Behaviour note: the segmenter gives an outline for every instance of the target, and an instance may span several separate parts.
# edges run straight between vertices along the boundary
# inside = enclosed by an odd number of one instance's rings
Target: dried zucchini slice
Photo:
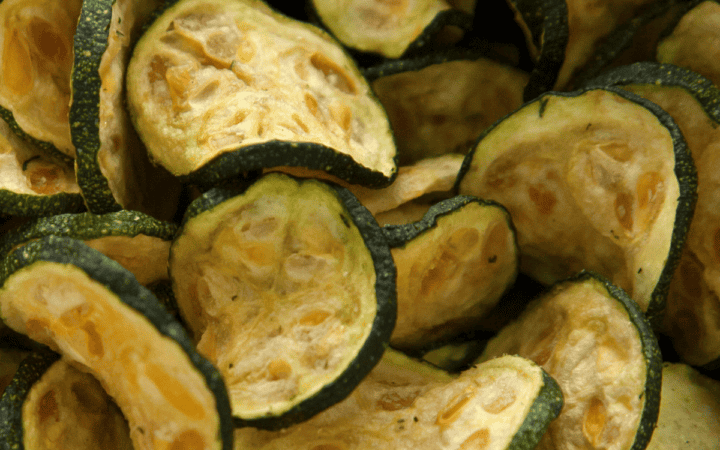
[[[388,2],[380,0],[312,0],[310,4],[324,26],[344,45],[360,52],[375,53],[387,58],[398,58],[416,50],[425,45],[444,27],[450,25],[459,26],[463,29],[469,29],[472,23],[472,16],[466,12],[455,9],[445,0],[408,0],[396,2]]]
[[[673,64],[693,70],[711,80],[716,86],[720,86],[720,64],[717,57],[720,52],[720,3],[710,0],[705,1],[696,1],[692,3],[694,7],[687,11],[674,26],[669,34],[657,45],[657,62]]]
[[[157,220],[140,212],[123,210],[118,212],[101,215],[89,213],[58,215],[29,222],[10,232],[0,239],[0,258],[24,243],[49,235],[63,236],[84,241],[85,244],[101,252],[119,263],[133,274],[140,283],[146,286],[155,282],[168,279],[167,266],[171,242],[178,228],[176,224]]]
[[[678,128],[667,113],[641,97],[615,88],[607,88],[566,93],[549,93],[526,105],[485,132],[474,149],[466,158],[458,180],[459,193],[496,200],[509,210],[516,228],[521,255],[521,270],[547,285],[585,269],[597,271],[625,290],[655,321],[660,318],[670,280],[678,260],[694,205],[696,190],[695,168]]]
[[[73,62],[72,42],[83,0],[3,0],[0,4],[0,116],[9,123],[13,130],[26,137],[31,137],[34,143],[48,149],[54,149],[74,158],[75,150],[71,141],[68,115],[71,95],[70,78]]]
[[[32,144],[23,140],[12,132],[6,122],[0,118],[0,216],[5,214],[24,217],[36,217],[71,212],[78,212],[85,209],[79,187],[75,179],[75,173],[72,163],[65,160],[46,153]]]
[[[507,326],[494,338],[489,341],[485,351],[478,361],[483,361],[508,353],[527,357],[542,366],[560,385],[565,401],[561,414],[551,425],[537,449],[587,449],[642,450],[647,445],[657,419],[660,398],[661,378],[661,357],[657,342],[647,320],[634,302],[621,290],[600,277],[590,273],[583,273],[573,278],[557,284],[552,290],[535,301],[518,320]]]
[[[663,366],[662,375],[662,385],[660,409],[657,426],[646,450],[710,449],[716,448],[720,434],[720,382],[709,378],[701,374],[694,369],[684,364],[667,363]]]
[[[444,52],[432,58],[408,59],[390,63],[375,69],[384,75],[372,81],[373,89],[386,110],[396,138],[400,164],[409,164],[422,159],[450,153],[466,153],[483,130],[502,117],[518,108],[523,102],[523,89],[528,84],[529,75],[519,69],[476,55],[461,55],[451,58]]]
[[[280,16],[258,1],[183,0],[166,10],[152,25],[137,44],[128,69],[128,103],[133,121],[153,160],[175,174],[207,185],[246,171],[281,166],[296,166],[322,170],[352,183],[378,187],[389,185],[396,172],[395,147],[386,114],[353,62],[336,42],[316,27]]]
[[[140,1],[134,0],[84,0],[74,41],[75,64],[72,74],[73,97],[69,114],[73,144],[77,150],[77,177],[89,210],[97,214],[115,211],[121,208],[136,210],[169,220],[175,212],[180,189],[179,183],[166,171],[151,165],[146,151],[133,129],[125,105],[125,76],[130,50],[151,13],[161,4],[161,0]]]
[[[97,251],[86,246],[82,242],[62,237],[49,236],[28,244],[10,254],[4,263],[0,301],[3,321],[12,328],[61,353],[70,361],[97,377],[122,410],[129,423],[131,438],[136,449],[167,448],[232,449],[232,427],[229,402],[223,381],[215,368],[197,353],[181,325],[174,320],[151,293],[137,282],[131,273]]]
[[[435,204],[420,221],[405,225],[383,227],[397,268],[397,322],[390,341],[394,347],[406,350],[416,350],[441,340],[448,339],[472,328],[497,302],[514,281],[518,271],[518,253],[514,230],[509,213],[497,203],[466,196],[458,196]]]
[[[562,395],[555,381],[531,361],[515,356],[505,356],[470,369],[455,378],[389,350],[382,360],[347,400],[325,411],[309,421],[279,432],[265,432],[249,429],[238,430],[235,435],[238,448],[251,448],[261,450],[318,449],[344,450],[351,449],[403,450],[420,449],[454,450],[487,449],[527,450],[534,449],[550,422],[558,415],[562,406]]]
[[[169,267],[179,309],[195,338],[198,350],[216,364],[226,380],[237,425],[279,428],[308,418],[345,397],[380,359],[394,326],[396,313],[395,266],[382,232],[367,210],[345,189],[314,180],[297,180],[284,174],[272,173],[262,177],[243,192],[215,189],[208,192],[191,204],[181,229],[171,248]]]
[[[639,63],[611,71],[590,83],[601,85],[616,85],[635,93],[657,104],[670,114],[679,126],[697,166],[697,202],[678,267],[669,287],[663,331],[671,337],[676,351],[686,362],[698,366],[720,362],[720,325],[717,320],[720,315],[720,285],[717,280],[720,269],[720,154],[717,147],[720,140],[720,90],[707,79],[689,70],[668,64]]]
[[[57,360],[59,355],[50,352],[46,354],[34,353],[24,360],[17,376],[0,402],[0,436],[9,446],[29,450],[52,449],[94,450],[99,448],[111,450],[133,450],[128,425],[121,412],[104,390],[100,383],[91,375],[80,371],[63,360]]]

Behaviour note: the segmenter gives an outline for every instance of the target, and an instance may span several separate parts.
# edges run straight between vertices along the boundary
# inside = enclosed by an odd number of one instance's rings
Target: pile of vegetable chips
[[[309,0],[293,4],[268,0],[2,0],[0,12],[0,449],[327,450],[611,449],[616,450],[716,448],[720,429],[720,86],[720,1],[654,0],[588,4],[579,0],[382,0]]]

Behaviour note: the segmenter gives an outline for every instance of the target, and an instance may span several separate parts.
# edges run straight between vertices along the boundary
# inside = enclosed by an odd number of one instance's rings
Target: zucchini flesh
[[[8,326],[58,351],[96,376],[117,403],[129,421],[131,438],[136,449],[167,448],[229,449],[232,443],[222,436],[221,423],[229,418],[221,416],[223,398],[209,388],[207,373],[200,372],[197,354],[193,356],[181,341],[183,332],[151,295],[142,289],[127,271],[99,253],[69,239],[50,237],[28,244],[10,255],[5,267],[21,267],[6,276],[0,295],[3,319]],[[85,270],[93,270],[96,277],[111,279],[115,289],[126,289],[121,294],[91,277]],[[75,262],[89,266],[82,269],[66,259],[69,253],[76,258]],[[141,314],[136,307],[143,308],[151,317]]]
[[[502,295],[514,281],[517,273],[518,256],[514,232],[509,215],[505,209],[494,203],[483,202],[473,198],[455,197],[432,207],[421,221],[402,226],[385,226],[384,231],[390,243],[398,274],[398,319],[390,341],[395,348],[417,350],[437,341],[450,338],[473,328],[479,319],[495,306]]]
[[[458,180],[459,193],[497,200],[509,210],[516,228],[521,255],[521,270],[548,285],[583,269],[595,270],[623,288],[645,310],[662,310],[668,282],[677,261],[676,247],[684,242],[684,224],[691,217],[696,185],[695,170],[679,131],[667,114],[645,100],[631,94],[609,88],[563,94],[550,93],[528,104],[496,124],[483,135],[475,148],[467,157]]]
[[[68,114],[71,95],[70,78],[73,62],[72,42],[83,0],[70,0],[59,2],[52,0],[5,0],[0,5],[0,95],[0,106],[11,114],[4,114],[7,121],[11,116],[19,128],[32,137],[51,144],[66,155],[74,157],[75,150],[71,140]]]
[[[299,448],[339,450],[375,448],[381,450],[432,449],[436,450],[503,449],[533,449],[551,420],[558,414],[562,405],[562,395],[556,383],[532,362],[515,356],[506,356],[484,363],[454,378],[390,351],[347,400],[325,411],[309,421],[278,432],[264,432],[248,429],[235,431],[238,447],[268,450],[286,450]]]
[[[22,406],[22,411],[16,411],[23,416],[23,445],[25,450],[58,449],[88,450],[100,448],[111,450],[129,450],[133,448],[127,423],[118,407],[114,403],[97,380],[92,375],[80,371],[61,359],[51,365],[32,386]]]
[[[368,212],[358,204],[351,207],[349,191],[344,198],[328,185],[314,180],[298,181],[282,174],[268,174],[239,194],[213,189],[194,202],[171,249],[169,267],[178,306],[197,342],[197,349],[219,368],[227,384],[237,422],[275,429],[305,419],[345,397],[380,358],[395,321],[395,271],[390,253],[379,229]]]
[[[386,2],[375,0],[313,0],[312,5],[323,23],[341,43],[349,47],[365,52],[377,53],[387,58],[397,58],[403,55],[408,48],[422,33],[425,28],[442,12],[450,9],[450,5],[445,0],[417,0],[394,2]]]
[[[395,172],[395,148],[386,115],[352,61],[337,43],[314,27],[281,16],[260,3],[251,1],[225,2],[209,0],[184,0],[165,11],[139,41],[128,68],[128,103],[134,123],[153,160],[177,175],[188,175],[218,156],[232,153],[252,155],[240,163],[239,171],[296,164],[297,159],[308,159],[292,154],[311,150],[296,144],[305,143],[331,149],[356,165],[384,177],[387,185]],[[285,156],[273,159],[259,148],[271,141],[292,141],[294,145],[284,147]],[[317,169],[328,170],[330,162],[312,161]]]
[[[479,362],[508,353],[527,357],[542,366],[560,384],[565,400],[562,413],[549,427],[538,448],[543,449],[565,448],[570,449],[643,449],[647,443],[657,420],[661,378],[661,357],[657,342],[647,320],[625,293],[595,275],[585,273],[576,278],[560,283],[529,306],[517,320],[503,328],[488,344]]]
[[[473,60],[458,60],[435,64],[416,70],[409,70],[413,65],[412,60],[408,61],[404,72],[381,77],[373,82],[373,88],[386,110],[396,137],[400,164],[409,164],[420,159],[450,153],[466,153],[482,131],[498,119],[518,108],[523,102],[523,89],[527,85],[529,77],[525,72],[484,58]]]
[[[716,86],[720,86],[720,65],[716,57],[708,55],[717,55],[720,50],[720,44],[718,38],[718,29],[720,29],[720,6],[717,2],[708,0],[699,3],[684,15],[674,28],[671,34],[661,40],[658,45],[656,57],[658,62],[672,64],[690,69],[711,80]]]

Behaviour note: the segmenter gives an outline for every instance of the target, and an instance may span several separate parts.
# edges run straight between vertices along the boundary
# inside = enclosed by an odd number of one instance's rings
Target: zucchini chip
[[[89,210],[97,214],[115,211],[121,208],[141,211],[163,219],[170,219],[175,212],[180,189],[179,183],[166,171],[151,164],[146,151],[133,129],[125,105],[125,75],[132,45],[139,36],[141,28],[155,9],[161,4],[161,0],[140,1],[132,0],[84,0],[74,41],[75,64],[72,73],[72,103],[69,114],[72,140],[77,152],[77,178]]]
[[[191,204],[183,224],[171,248],[169,267],[179,309],[195,338],[198,350],[219,368],[228,386],[236,424],[275,429],[306,419],[346,397],[379,360],[388,342],[396,317],[395,268],[390,251],[381,230],[370,214],[347,190],[315,180],[297,180],[284,174],[272,173],[262,177],[244,191],[212,189]]]
[[[4,262],[0,303],[2,319],[8,326],[61,353],[69,361],[95,376],[116,402],[128,420],[134,449],[174,449],[187,448],[232,450],[232,428],[230,408],[224,384],[217,370],[197,353],[181,325],[175,321],[150,292],[139,284],[132,274],[99,252],[86,246],[82,242],[63,237],[49,236],[27,244],[10,254]]]
[[[0,215],[8,215],[24,217],[34,217],[81,211],[85,209],[79,186],[76,181],[72,162],[45,152],[14,134],[6,122],[0,118]]]
[[[648,63],[631,65],[608,72],[590,83],[601,85],[616,85],[635,93],[657,104],[670,114],[679,126],[697,166],[697,201],[694,214],[688,230],[686,244],[681,250],[681,255],[677,270],[670,284],[662,331],[671,337],[676,351],[684,361],[697,366],[720,363],[720,325],[717,320],[720,315],[720,286],[717,281],[720,270],[720,154],[718,147],[720,137],[720,90],[707,79],[689,70],[668,64]]]
[[[672,64],[687,68],[698,73],[711,80],[716,86],[720,86],[720,63],[716,56],[720,51],[720,3],[711,0],[701,1],[690,2],[692,6],[672,28],[664,39],[658,44],[656,57],[658,62]]]
[[[91,213],[65,214],[35,220],[23,225],[0,238],[0,258],[19,246],[33,240],[50,235],[63,236],[83,241],[87,245],[101,252],[119,263],[133,274],[140,283],[145,286],[169,278],[167,267],[171,242],[178,227],[175,223],[163,222],[136,211],[123,210],[113,213],[95,215]]]
[[[429,209],[421,221],[405,225],[383,227],[397,268],[397,322],[390,341],[394,347],[406,350],[418,350],[435,342],[448,339],[473,328],[478,320],[491,310],[514,281],[518,271],[518,253],[514,230],[508,212],[497,203],[466,196],[458,196],[438,203]]]
[[[523,102],[523,89],[528,84],[529,75],[520,70],[478,55],[461,54],[451,57],[444,51],[434,56],[390,62],[374,70],[383,74],[372,82],[373,89],[386,110],[396,139],[400,164],[406,165],[425,158],[451,153],[466,154],[481,132],[500,118],[518,108]]]
[[[417,0],[393,2],[378,0],[311,0],[310,4],[314,12],[325,27],[344,45],[359,52],[374,53],[386,58],[398,58],[414,52],[431,42],[443,28],[451,25],[466,30],[472,26],[472,15],[464,11],[452,8],[447,0]]]
[[[237,448],[251,448],[260,450],[323,449],[341,450],[350,449],[403,450],[418,449],[456,450],[485,449],[529,450],[534,448],[552,420],[558,415],[562,406],[562,394],[556,382],[531,361],[515,356],[504,356],[467,370],[458,377],[451,377],[442,371],[388,350],[380,363],[345,401],[325,411],[309,421],[278,432],[266,432],[249,429],[236,430]]]
[[[615,87],[566,93],[549,93],[527,104],[486,131],[466,158],[458,180],[459,193],[498,201],[509,210],[516,228],[521,255],[520,270],[549,285],[584,269],[596,271],[622,288],[656,321],[663,309],[668,286],[678,260],[694,205],[696,190],[695,168],[680,131],[667,113],[645,99]]]
[[[73,62],[72,41],[75,33],[82,0],[3,0],[0,4],[0,116],[9,123],[13,130],[44,148],[74,157],[76,151],[71,141],[69,125],[70,78]]]
[[[661,357],[657,341],[645,317],[634,302],[623,291],[596,275],[586,272],[560,283],[528,307],[518,320],[505,327],[497,336],[490,340],[479,362],[508,353],[527,357],[542,366],[559,384],[564,396],[565,404],[558,418],[552,423],[538,448],[641,450],[645,448],[655,425],[659,409],[661,382]]]
[[[663,366],[662,373],[662,387],[660,408],[657,426],[646,450],[707,449],[717,448],[720,431],[720,382],[709,378],[701,374],[691,367],[684,364],[668,363]]]
[[[163,12],[138,42],[128,69],[128,105],[135,125],[153,160],[178,177],[208,185],[251,170],[282,166],[296,166],[322,170],[349,182],[378,188],[390,184],[396,173],[395,146],[386,113],[374,97],[368,84],[339,44],[318,28],[277,14],[259,1],[182,0]]]
[[[63,360],[58,360],[59,355],[49,352],[31,354],[23,362],[7,392],[0,400],[0,438],[11,448],[19,448],[27,450],[58,449],[89,450],[101,449],[114,450],[133,450],[128,425],[121,412],[104,390],[100,383],[91,375],[80,371]]]

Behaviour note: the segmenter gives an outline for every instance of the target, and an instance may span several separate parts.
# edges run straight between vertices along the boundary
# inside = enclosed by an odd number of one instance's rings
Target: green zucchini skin
[[[77,150],[76,161],[78,183],[91,211],[98,213],[121,210],[121,206],[116,202],[105,177],[101,172],[96,158],[100,145],[99,117],[100,113],[100,91],[101,83],[99,69],[104,50],[107,45],[114,0],[84,0],[74,39],[74,52],[75,56],[72,75],[72,102],[69,115],[72,141]]]
[[[60,358],[59,354],[46,349],[45,351],[32,353],[23,360],[11,382],[0,399],[0,450],[24,450],[22,407],[35,382],[39,380],[49,367]]]
[[[10,275],[21,268],[29,266],[38,261],[72,264],[87,273],[91,278],[107,287],[123,302],[144,316],[160,333],[176,342],[188,356],[193,365],[202,375],[208,387],[213,393],[219,415],[220,429],[218,434],[222,438],[222,450],[232,450],[233,440],[230,403],[223,379],[215,367],[207,360],[195,351],[194,345],[182,326],[177,322],[148,289],[139,284],[132,274],[117,263],[79,241],[69,238],[50,235],[29,243],[7,256],[0,271],[0,286],[2,286]]]
[[[544,369],[542,373],[544,384],[540,391],[523,423],[514,436],[511,442],[508,446],[508,450],[532,450],[536,448],[538,443],[547,430],[549,425],[560,413],[564,404],[564,398],[560,387],[557,383]]]
[[[397,317],[396,294],[396,268],[385,237],[373,216],[357,199],[349,190],[331,182],[317,181],[326,184],[333,188],[338,199],[345,206],[351,219],[359,231],[371,256],[376,276],[375,291],[377,302],[377,310],[371,331],[365,343],[351,363],[339,377],[319,390],[314,396],[303,402],[290,408],[279,417],[261,417],[253,419],[245,419],[233,417],[235,427],[254,427],[267,430],[278,430],[308,419],[321,411],[347,397],[352,391],[379,361],[388,344]],[[211,189],[193,202],[189,207],[177,236],[181,236],[187,221],[244,192],[251,185],[245,184],[239,187]]]
[[[62,192],[51,195],[40,195],[40,196],[20,194],[6,190],[0,190],[0,214],[7,214],[12,216],[25,217],[40,217],[49,216],[66,213],[78,213],[86,210],[85,204],[83,198],[80,194]]]
[[[668,129],[674,145],[675,162],[674,171],[679,183],[679,190],[678,205],[672,233],[672,245],[668,254],[666,264],[652,293],[650,303],[645,313],[655,329],[659,329],[661,323],[669,286],[680,258],[694,210],[697,197],[697,173],[695,165],[684,138],[677,125],[670,115],[654,103],[634,94],[613,86],[605,86],[600,89],[612,92],[625,99],[644,107],[657,117],[658,121]],[[470,169],[474,154],[480,141],[505,119],[500,119],[482,133],[464,160],[455,183],[454,192],[458,193],[461,182]],[[525,104],[521,108],[538,101],[542,113],[545,96],[576,97],[596,88],[584,88],[579,90],[570,92],[549,92]]]
[[[50,235],[63,236],[80,240],[93,239],[108,236],[127,236],[131,237],[141,234],[167,240],[172,240],[178,227],[175,223],[164,222],[139,212],[124,210],[102,215],[97,215],[87,212],[76,214],[62,214],[46,218],[37,219],[25,224],[18,228],[11,231],[0,239],[0,258],[8,253],[16,246],[31,240]]]

